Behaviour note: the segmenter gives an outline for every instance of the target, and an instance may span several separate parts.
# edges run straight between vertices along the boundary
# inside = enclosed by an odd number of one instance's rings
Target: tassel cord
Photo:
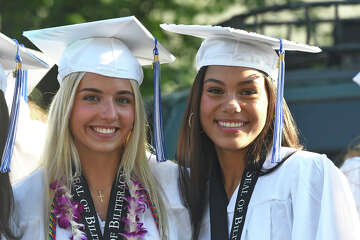
[[[282,139],[282,135],[283,113],[283,95],[284,89],[285,67],[285,52],[283,48],[282,39],[278,39],[280,40],[279,61],[280,65],[279,68],[279,72],[277,82],[277,87],[276,108],[275,115],[274,132],[273,139],[272,154],[272,158],[271,162],[276,163],[280,162],[280,151]]]
[[[154,141],[156,153],[156,158],[158,162],[162,162],[166,161],[165,145],[164,141],[164,137],[162,125],[162,118],[161,95],[161,87],[160,68],[160,64],[158,54],[157,44],[157,40],[155,37],[155,47],[153,52],[154,54],[154,60],[153,64],[154,72],[154,106],[153,119],[154,137]]]

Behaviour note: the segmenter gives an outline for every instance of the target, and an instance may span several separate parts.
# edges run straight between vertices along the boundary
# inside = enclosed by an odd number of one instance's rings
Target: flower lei
[[[83,206],[79,202],[72,200],[72,196],[62,182],[56,180],[50,184],[50,188],[55,191],[54,201],[52,205],[49,228],[49,239],[55,239],[56,231],[56,223],[58,223],[60,227],[66,229],[70,227],[73,234],[70,240],[87,240],[86,234],[83,232],[84,226],[81,222],[81,214],[84,210]],[[155,210],[154,210],[148,194],[146,190],[141,183],[135,180],[131,179],[128,189],[131,196],[124,198],[128,203],[126,207],[128,211],[127,216],[121,219],[125,224],[125,232],[121,235],[128,240],[139,240],[143,239],[147,231],[143,226],[144,224],[140,222],[140,214],[143,214],[150,205],[150,207],[156,224],[158,227],[158,218]]]
[[[54,199],[51,211],[51,215],[56,218],[54,218],[54,222],[55,226],[49,226],[51,228],[56,228],[56,221],[60,227],[66,229],[71,226],[72,234],[71,240],[87,240],[87,236],[83,233],[84,225],[80,223],[81,221],[81,214],[84,210],[83,206],[79,202],[72,200],[72,196],[62,182],[56,180],[50,184],[50,188],[55,191]],[[50,225],[52,222],[50,218]],[[49,235],[50,239],[52,239],[50,235]],[[54,231],[56,235],[56,230]]]
[[[132,186],[128,187],[130,196],[124,199],[129,203],[126,207],[128,210],[127,217],[122,219],[125,223],[125,232],[121,234],[128,240],[133,240],[142,239],[148,231],[143,227],[143,223],[140,222],[139,213],[144,213],[148,207],[146,191],[144,187],[143,187],[141,183],[131,178],[130,185]]]

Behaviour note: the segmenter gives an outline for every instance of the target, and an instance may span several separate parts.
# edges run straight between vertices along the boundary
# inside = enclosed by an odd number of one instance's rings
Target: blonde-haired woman
[[[166,206],[161,194],[163,189],[157,183],[163,180],[161,168],[147,157],[146,124],[144,108],[139,89],[143,76],[141,64],[152,63],[153,38],[135,17],[126,17],[82,24],[25,32],[26,36],[43,51],[53,57],[59,67],[58,79],[61,87],[54,98],[49,111],[48,127],[48,135],[43,156],[45,173],[41,170],[19,185],[15,191],[16,203],[20,205],[25,196],[40,198],[43,204],[34,205],[31,209],[22,207],[18,212],[26,235],[28,230],[33,239],[70,239],[177,239],[177,232],[168,223],[168,212],[171,212],[171,207]],[[173,61],[172,55],[158,44],[163,63]],[[176,172],[175,164],[166,164],[165,168],[170,172]],[[41,183],[43,188],[36,185],[37,181]],[[120,34],[130,30],[131,34]],[[30,204],[37,200],[30,199]]]

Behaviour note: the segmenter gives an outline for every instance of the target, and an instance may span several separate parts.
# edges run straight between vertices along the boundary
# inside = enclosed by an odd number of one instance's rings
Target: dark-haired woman
[[[284,71],[284,49],[317,52],[321,49],[231,28],[204,26],[161,25],[165,30],[198,37],[205,39],[197,53],[196,61],[198,72],[191,90],[180,133],[177,154],[180,165],[179,171],[183,198],[190,212],[194,239],[212,239],[253,240],[276,239],[280,240],[317,239],[359,239],[360,224],[347,182],[341,173],[326,156],[301,150],[297,128],[282,96],[281,88]],[[280,46],[279,57],[273,49]],[[190,166],[190,175],[188,170],[185,166]]]

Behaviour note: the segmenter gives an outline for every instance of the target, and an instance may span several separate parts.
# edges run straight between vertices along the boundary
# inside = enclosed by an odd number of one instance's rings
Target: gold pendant
[[[97,197],[99,198],[101,203],[103,203],[104,199],[104,196],[101,190],[99,190],[98,193]]]

